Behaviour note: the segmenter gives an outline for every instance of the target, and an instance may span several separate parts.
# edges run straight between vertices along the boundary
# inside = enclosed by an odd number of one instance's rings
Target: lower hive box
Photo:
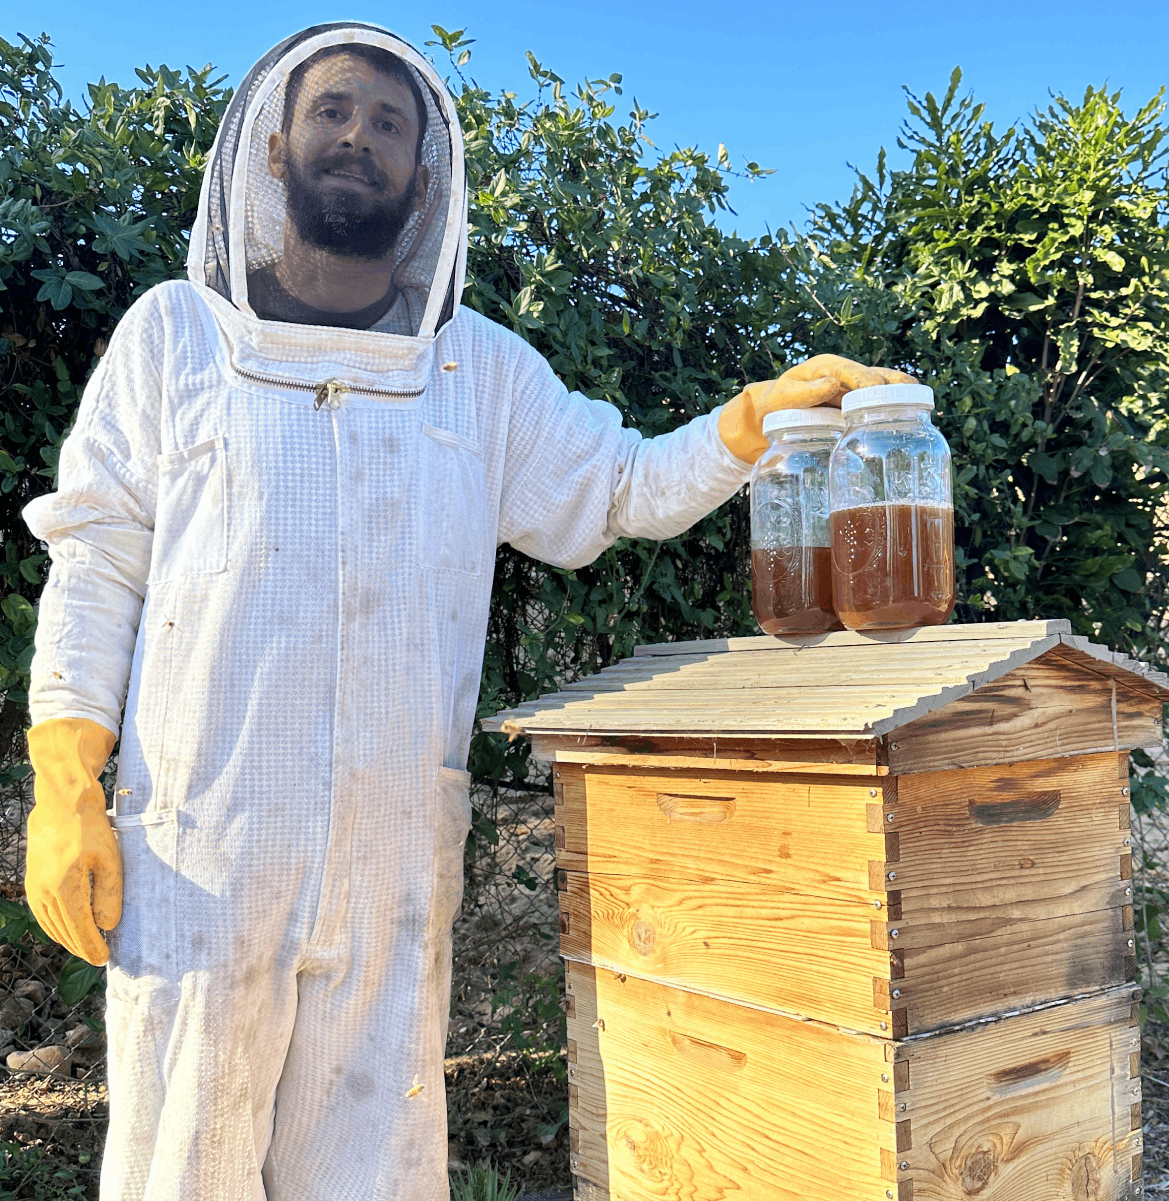
[[[968,1201],[1137,1201],[1141,1194],[1138,993],[1131,985],[957,1029],[902,1039],[883,1038],[761,1010],[570,961],[567,965],[571,1158],[577,1201]]]

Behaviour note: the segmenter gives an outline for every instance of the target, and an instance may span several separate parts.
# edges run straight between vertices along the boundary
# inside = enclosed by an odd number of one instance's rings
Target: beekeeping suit
[[[391,35],[364,25],[319,26],[297,35],[267,54],[244,80],[226,113],[203,184],[186,280],[159,285],[140,299],[119,323],[61,453],[58,490],[27,506],[31,530],[51,547],[52,571],[41,604],[30,702],[39,811],[54,803],[48,795],[61,745],[36,742],[37,731],[80,731],[83,784],[92,798],[97,773],[120,733],[115,812],[125,902],[98,909],[105,849],[84,870],[96,909],[110,933],[107,982],[111,1125],[102,1173],[102,1201],[426,1201],[447,1195],[443,1050],[449,1004],[450,928],[460,902],[463,844],[470,824],[466,770],[497,544],[564,566],[585,565],[618,536],[674,536],[741,487],[749,470],[720,440],[715,413],[669,436],[643,441],[610,405],[569,394],[539,355],[512,333],[461,306],[466,252],[463,148],[450,96],[425,58]],[[284,94],[292,70],[311,59],[369,80],[369,57],[320,52],[349,43],[383,48],[407,64],[417,98],[414,185],[396,192],[394,245],[317,254],[320,239],[344,247],[370,196],[389,193],[377,164],[367,170],[363,141],[390,128],[338,135],[335,157],[312,160],[289,143]],[[316,118],[346,121],[346,79],[323,86],[303,72],[298,97]],[[329,195],[335,230],[293,210],[288,174]],[[360,303],[337,309],[334,276],[348,255]],[[30,877],[46,855],[45,817],[30,831]],[[62,909],[46,908],[45,924],[63,940],[74,930]]]

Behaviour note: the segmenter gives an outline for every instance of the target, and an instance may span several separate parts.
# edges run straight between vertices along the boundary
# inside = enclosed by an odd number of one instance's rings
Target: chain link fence
[[[475,788],[475,821],[468,849],[463,910],[454,929],[454,966],[447,1066],[449,1138],[448,1161],[456,1180],[474,1166],[492,1165],[530,1199],[564,1197],[570,1185],[563,1013],[563,974],[558,955],[558,905],[555,881],[553,798],[546,792]],[[14,750],[0,765],[0,895],[5,921],[0,933],[0,1065],[0,1144],[4,1145],[0,1198],[97,1198],[97,1167],[107,1118],[101,976],[37,937],[20,902],[24,823],[32,798]],[[1158,809],[1133,816],[1135,924],[1149,1002],[1169,995],[1169,811]],[[1145,1193],[1169,1198],[1169,1032],[1151,1002],[1144,1042]]]
[[[447,1060],[449,1165],[456,1178],[474,1166],[492,1165],[526,1195],[551,1198],[569,1188],[566,1069],[563,1054],[563,973],[558,956],[558,909],[554,872],[553,800],[550,794],[478,788],[474,792],[475,825],[468,843],[464,904],[454,930],[455,959]],[[0,1139],[5,1160],[0,1168],[0,1198],[94,1198],[108,1113],[105,1080],[103,974],[41,939],[22,901],[25,820],[32,803],[30,779],[23,764],[23,739],[14,739],[0,765]]]

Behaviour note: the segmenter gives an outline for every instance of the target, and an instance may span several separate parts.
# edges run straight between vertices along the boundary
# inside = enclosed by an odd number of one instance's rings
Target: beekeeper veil
[[[322,335],[342,328],[428,340],[454,315],[465,272],[465,197],[461,140],[451,98],[429,63],[410,45],[374,26],[346,23],[311,27],[274,48],[247,74],[225,114],[204,179],[198,219],[192,233],[187,272],[192,280],[230,303],[239,314],[261,322],[321,329]]]

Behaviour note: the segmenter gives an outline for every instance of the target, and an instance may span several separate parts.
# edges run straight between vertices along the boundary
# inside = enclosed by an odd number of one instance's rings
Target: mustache
[[[388,177],[371,160],[358,156],[341,154],[319,159],[313,164],[313,174],[322,175],[332,171],[358,176],[368,183],[382,190],[388,185]]]

